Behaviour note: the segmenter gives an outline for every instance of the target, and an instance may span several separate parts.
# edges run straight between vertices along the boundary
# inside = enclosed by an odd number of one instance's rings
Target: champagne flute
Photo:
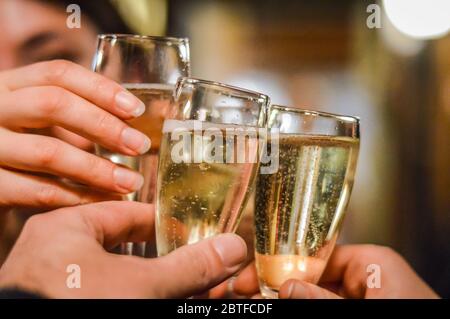
[[[117,34],[104,34],[98,36],[97,50],[93,62],[93,70],[120,83],[129,91],[144,102],[146,109],[142,115],[128,122],[132,127],[145,133],[151,140],[152,145],[150,151],[140,156],[127,156],[110,151],[96,144],[96,153],[118,164],[127,166],[132,169],[139,171],[144,177],[144,184],[141,190],[125,195],[123,200],[139,201],[153,204],[155,191],[158,154],[161,138],[161,130],[164,119],[170,111],[174,86],[179,76],[190,76],[189,44],[187,39],[179,38]],[[130,243],[123,243],[121,249],[121,254],[145,256],[145,243],[136,244]]]
[[[180,246],[197,242],[205,238],[225,232],[235,232],[254,182],[259,164],[257,153],[259,140],[257,129],[265,125],[269,98],[262,94],[214,82],[189,78],[181,78],[176,85],[175,98],[178,108],[171,118],[165,120],[163,128],[163,138],[161,143],[157,185],[157,209],[156,228],[157,250],[159,256],[165,255]]]
[[[280,286],[288,279],[298,279],[317,284],[335,244],[351,193],[359,148],[359,119],[354,117],[298,109],[272,105],[269,110],[268,123],[269,130],[278,130],[278,136],[269,138],[267,143],[268,151],[272,148],[277,150],[279,155],[279,170],[266,174],[259,174],[256,181],[255,214],[256,240],[255,257],[261,293],[265,298],[277,298]]]

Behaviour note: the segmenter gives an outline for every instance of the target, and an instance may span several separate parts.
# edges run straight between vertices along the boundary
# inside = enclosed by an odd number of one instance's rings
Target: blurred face
[[[80,29],[69,29],[66,25],[66,21],[70,13],[66,13],[64,8],[55,6],[36,0],[0,0],[0,30],[1,34],[0,49],[0,71],[36,62],[54,59],[66,59],[82,65],[86,67],[90,67],[92,57],[95,51],[95,47],[97,31],[93,25],[82,15]]]

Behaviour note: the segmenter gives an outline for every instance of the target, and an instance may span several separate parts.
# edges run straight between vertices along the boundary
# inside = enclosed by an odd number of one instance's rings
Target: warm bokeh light
[[[391,22],[398,30],[407,35],[415,38],[426,39],[438,38],[448,33],[450,26],[450,1],[446,0],[383,0],[383,5],[387,16]]]

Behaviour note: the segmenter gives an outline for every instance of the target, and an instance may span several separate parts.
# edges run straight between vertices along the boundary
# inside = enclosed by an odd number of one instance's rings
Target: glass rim
[[[258,92],[244,88],[231,85],[211,80],[208,80],[191,77],[179,77],[176,86],[179,87],[182,83],[195,84],[204,84],[208,86],[222,88],[234,91],[241,92],[246,94],[251,95],[259,99],[263,99],[266,105],[270,103],[270,98],[268,95]]]
[[[186,38],[179,38],[175,37],[159,36],[146,35],[130,34],[120,33],[116,34],[112,33],[106,33],[104,34],[100,34],[96,37],[100,40],[111,39],[130,39],[147,40],[151,40],[157,42],[175,42],[181,44],[188,44],[190,39]]]
[[[356,116],[347,115],[327,112],[310,110],[298,108],[285,106],[276,104],[271,104],[269,110],[273,108],[283,111],[296,113],[309,116],[324,117],[335,119],[336,119],[350,123],[359,124],[360,122],[360,118]]]

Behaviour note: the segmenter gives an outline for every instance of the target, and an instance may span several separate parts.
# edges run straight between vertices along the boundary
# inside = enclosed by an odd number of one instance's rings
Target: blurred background
[[[450,297],[450,132],[450,36],[438,34],[443,30],[430,30],[430,35],[419,40],[413,32],[423,24],[433,24],[433,17],[421,20],[410,6],[392,7],[392,22],[380,2],[381,28],[369,28],[372,12],[367,12],[368,6],[376,1],[300,1],[278,0],[253,1],[249,0],[205,1],[174,0],[168,2],[166,33],[176,36],[185,36],[191,39],[192,67],[194,76],[209,78],[264,92],[271,96],[273,102],[305,108],[359,116],[361,120],[362,143],[354,188],[341,240],[346,243],[373,243],[391,246],[400,252],[429,284],[441,294]],[[408,1],[418,3],[420,12],[433,5],[433,1]],[[406,18],[405,31],[395,27],[396,18],[402,23]],[[450,26],[450,1],[446,13],[447,31]]]
[[[422,277],[442,296],[450,297],[450,126],[450,0],[389,0],[383,1],[279,0],[116,0],[109,2],[119,14],[103,17],[107,20],[122,19],[131,32],[152,35],[166,35],[189,38],[191,45],[192,72],[195,77],[205,78],[236,85],[263,92],[271,96],[274,103],[304,108],[360,116],[362,141],[355,184],[341,239],[341,243],[371,243],[391,246],[402,254]],[[107,32],[121,32],[121,30],[110,27]],[[95,6],[79,0],[80,5]]]

